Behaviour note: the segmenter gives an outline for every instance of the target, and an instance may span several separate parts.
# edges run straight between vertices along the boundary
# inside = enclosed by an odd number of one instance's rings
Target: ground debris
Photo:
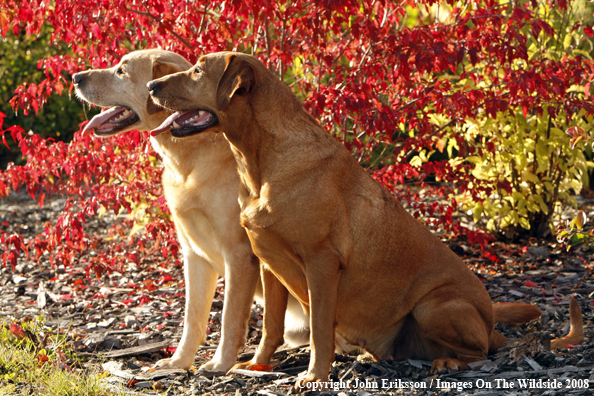
[[[0,316],[12,320],[20,320],[28,316],[44,315],[46,326],[53,331],[65,334],[79,357],[85,357],[84,367],[100,367],[110,375],[104,380],[116,389],[125,389],[126,395],[288,395],[300,375],[308,369],[310,348],[306,346],[281,350],[274,354],[271,372],[233,372],[208,378],[197,369],[211,359],[220,340],[220,320],[224,297],[224,282],[220,280],[212,306],[206,345],[200,347],[191,370],[150,370],[156,361],[172,355],[181,337],[184,307],[183,269],[180,265],[163,268],[152,265],[149,257],[144,257],[141,265],[129,264],[99,280],[87,278],[83,263],[72,268],[52,267],[43,256],[38,264],[22,257],[13,273],[11,268],[0,269]],[[586,252],[581,255],[566,252],[553,243],[529,241],[517,244],[497,242],[487,247],[489,254],[463,240],[449,240],[448,244],[455,250],[482,281],[495,302],[528,302],[537,305],[544,313],[539,319],[522,326],[497,324],[495,329],[508,338],[507,345],[484,361],[471,363],[466,371],[435,374],[430,373],[431,362],[417,360],[377,362],[357,359],[357,355],[337,355],[332,365],[329,387],[323,391],[308,394],[355,396],[394,394],[427,395],[591,395],[594,385],[593,266],[594,254]],[[13,197],[0,203],[11,207],[11,211],[0,211],[0,222],[7,222],[28,238],[42,232],[45,222],[54,218],[61,208],[59,199],[49,198],[42,212],[36,203]],[[569,331],[569,302],[572,295],[576,295],[583,315],[586,340],[580,345],[550,352],[550,339],[562,337]],[[262,307],[254,305],[246,345],[239,358],[243,361],[251,359],[261,336]],[[102,234],[116,218],[107,216],[90,219],[87,227]],[[92,257],[92,251],[80,260]]]

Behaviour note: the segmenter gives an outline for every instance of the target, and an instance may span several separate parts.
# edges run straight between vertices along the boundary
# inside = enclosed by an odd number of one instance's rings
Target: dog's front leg
[[[176,351],[172,357],[160,360],[155,364],[155,368],[170,368],[189,369],[193,364],[198,347],[205,342],[206,330],[218,275],[215,269],[203,258],[188,249],[184,249],[184,274],[186,290],[186,299],[184,324],[182,337]]]
[[[237,355],[245,340],[246,329],[257,281],[260,274],[259,261],[248,246],[248,248],[229,259],[225,266],[225,295],[221,335],[221,340],[214,356],[211,361],[201,366],[199,371],[204,371],[224,374],[236,363]]]
[[[249,368],[255,365],[262,364],[268,364],[277,348],[283,343],[284,321],[286,306],[287,308],[288,291],[285,287],[267,267],[266,265],[262,264],[260,270],[262,280],[264,299],[264,307],[263,334],[256,353],[250,361],[236,364],[233,368]]]
[[[297,381],[294,388],[298,391],[303,390],[307,383],[316,381],[327,382],[331,364],[334,359],[336,316],[338,293],[338,286],[341,268],[338,258],[332,251],[326,251],[304,260],[307,283],[308,287],[310,314],[311,342],[311,353],[308,371],[305,377]]]

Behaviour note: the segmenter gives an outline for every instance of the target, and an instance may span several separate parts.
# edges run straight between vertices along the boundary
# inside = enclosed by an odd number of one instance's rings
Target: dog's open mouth
[[[135,123],[139,120],[139,116],[131,109],[121,106],[114,106],[93,117],[89,123],[84,127],[83,134],[92,129],[95,129],[95,135],[111,135]]]
[[[157,128],[151,131],[151,136],[156,136],[165,131],[170,130],[172,136],[177,137],[184,137],[193,135],[201,132],[218,123],[216,115],[206,110],[190,110],[188,111],[180,111],[175,113],[170,116]]]

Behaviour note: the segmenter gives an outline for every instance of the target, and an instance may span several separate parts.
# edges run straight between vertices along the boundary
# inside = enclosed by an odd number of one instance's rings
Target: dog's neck
[[[269,176],[296,173],[303,164],[291,162],[291,158],[298,158],[291,153],[310,154],[310,165],[322,160],[340,148],[339,143],[323,130],[312,116],[306,111],[290,89],[275,77],[276,89],[260,90],[248,99],[242,99],[234,102],[228,114],[233,114],[223,128],[225,136],[230,143],[237,163],[241,181],[240,192],[240,199],[250,196],[256,198],[260,198],[263,185],[273,182]],[[269,111],[272,106],[276,111]]]
[[[191,173],[202,170],[207,170],[221,162],[227,162],[231,156],[231,152],[228,144],[223,137],[210,132],[183,139],[173,137],[169,132],[165,132],[157,136],[151,138],[151,143],[156,152],[161,156],[165,169],[178,179],[183,180],[189,177]],[[206,166],[195,166],[203,162]]]

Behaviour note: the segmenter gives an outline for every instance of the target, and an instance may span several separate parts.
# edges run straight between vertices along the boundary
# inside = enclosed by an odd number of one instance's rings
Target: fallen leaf
[[[272,371],[272,367],[270,365],[264,364],[257,364],[259,365],[255,365],[250,368],[251,371],[263,371],[268,372]]]

